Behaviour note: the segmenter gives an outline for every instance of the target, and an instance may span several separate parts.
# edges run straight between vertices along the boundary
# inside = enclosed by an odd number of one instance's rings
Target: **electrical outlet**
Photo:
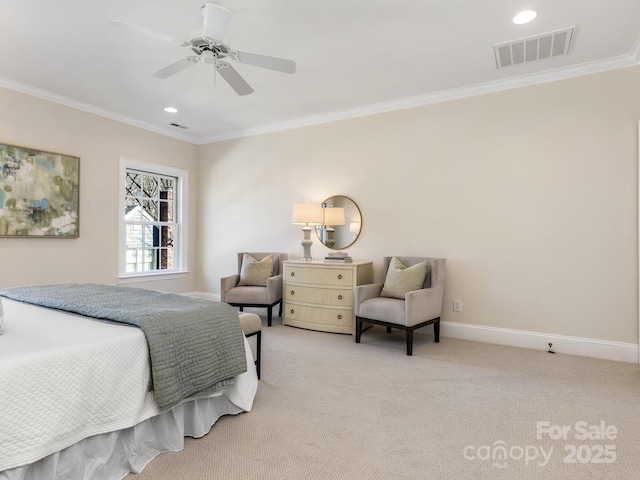
[[[461,312],[462,310],[462,300],[460,299],[454,299],[453,302],[453,311],[457,312]]]

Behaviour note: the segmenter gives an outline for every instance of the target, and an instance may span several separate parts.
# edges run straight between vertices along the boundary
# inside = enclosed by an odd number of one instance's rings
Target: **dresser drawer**
[[[353,290],[349,289],[323,288],[309,287],[291,284],[286,284],[284,291],[284,297],[285,301],[309,303],[332,306],[349,307],[353,307]]]
[[[323,285],[353,287],[353,270],[350,268],[332,268],[310,267],[295,265],[286,265],[283,279],[285,284],[292,283],[301,283],[317,285]]]
[[[353,321],[353,314],[351,309],[327,308],[321,308],[294,304],[285,302],[284,310],[287,320],[291,320],[291,324],[295,325],[300,321],[312,327],[314,323],[320,326],[332,325],[338,327],[347,327],[350,333]]]
[[[282,321],[283,325],[319,331],[346,334],[355,334],[355,324],[354,305],[355,299],[354,287],[358,285],[373,282],[372,262],[356,262],[340,264],[320,262],[284,261],[283,266],[283,310]]]

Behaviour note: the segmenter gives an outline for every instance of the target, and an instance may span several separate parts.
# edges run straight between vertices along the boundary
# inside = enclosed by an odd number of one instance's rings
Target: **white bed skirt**
[[[172,451],[179,451],[184,449],[184,436],[199,438],[207,434],[215,422],[223,415],[240,413],[244,411],[229,400],[225,394],[212,397],[185,401],[172,409],[125,429],[86,438],[75,444],[29,465],[0,472],[0,480],[120,480],[131,472],[140,473],[148,463],[160,453]]]

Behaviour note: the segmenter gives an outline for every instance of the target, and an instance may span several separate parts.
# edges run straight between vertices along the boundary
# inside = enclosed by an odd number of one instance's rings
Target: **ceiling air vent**
[[[175,123],[170,123],[170,125],[175,127],[177,128],[184,129],[188,129],[188,127]]]
[[[537,36],[494,45],[497,67],[498,69],[509,66],[561,55],[567,55],[575,27],[571,27],[565,29]]]

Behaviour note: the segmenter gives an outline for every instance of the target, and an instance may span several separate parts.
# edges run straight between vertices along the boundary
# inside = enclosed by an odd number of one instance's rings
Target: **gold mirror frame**
[[[328,248],[335,250],[343,250],[353,245],[359,237],[362,227],[362,217],[361,212],[357,204],[349,197],[342,195],[336,195],[326,199],[322,203],[323,208],[330,207],[340,207],[344,209],[345,225],[316,225],[315,230],[316,234],[320,242]]]

